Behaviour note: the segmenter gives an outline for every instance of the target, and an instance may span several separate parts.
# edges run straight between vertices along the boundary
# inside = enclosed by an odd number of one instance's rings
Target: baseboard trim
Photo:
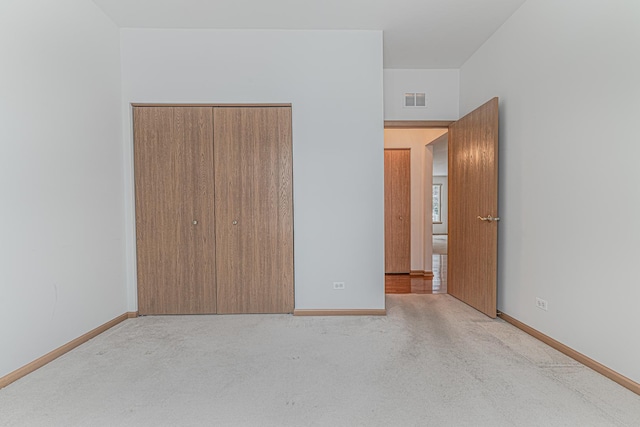
[[[588,367],[626,388],[640,396],[640,384],[624,376],[602,364],[594,360],[529,326],[506,314],[501,312],[497,315],[502,319],[555,349]]]
[[[129,318],[134,318],[138,316],[138,312],[127,312],[113,319],[52,351],[3,377],[0,378],[0,389],[1,389],[45,365],[93,338]]]
[[[386,316],[386,309],[325,309],[327,310],[319,309],[294,309],[293,314],[295,316]]]
[[[429,280],[433,279],[434,275],[432,271],[416,270],[411,270],[410,272],[410,276],[422,276]]]

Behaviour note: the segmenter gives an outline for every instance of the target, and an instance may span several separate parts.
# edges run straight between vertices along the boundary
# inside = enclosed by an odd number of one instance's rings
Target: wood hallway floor
[[[433,254],[432,268],[434,275],[433,280],[422,276],[411,276],[408,274],[389,274],[385,275],[385,294],[430,294],[447,293],[447,254]]]

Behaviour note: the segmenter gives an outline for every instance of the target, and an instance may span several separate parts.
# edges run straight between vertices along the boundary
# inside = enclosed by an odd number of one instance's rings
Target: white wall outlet
[[[344,290],[345,288],[345,282],[333,282],[333,289],[336,290]]]
[[[546,300],[536,297],[536,307],[537,307],[543,310],[548,311],[548,303]]]

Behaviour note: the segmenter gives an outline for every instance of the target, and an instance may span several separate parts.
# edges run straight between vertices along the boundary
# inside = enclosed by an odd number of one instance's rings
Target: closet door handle
[[[237,225],[238,223],[238,221],[237,220],[233,220],[232,223],[233,225]]]
[[[197,225],[198,223],[198,221],[197,220],[193,220],[192,223],[193,225]]]

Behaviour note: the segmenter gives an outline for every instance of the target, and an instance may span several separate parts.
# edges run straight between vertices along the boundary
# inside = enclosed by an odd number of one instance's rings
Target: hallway
[[[433,246],[432,265],[433,279],[422,276],[413,276],[406,274],[389,274],[385,275],[385,294],[447,294],[447,235],[433,235]]]
[[[408,274],[389,274],[385,275],[385,294],[447,294],[447,255],[433,255],[433,273],[434,275],[432,279],[424,276],[412,276]]]

